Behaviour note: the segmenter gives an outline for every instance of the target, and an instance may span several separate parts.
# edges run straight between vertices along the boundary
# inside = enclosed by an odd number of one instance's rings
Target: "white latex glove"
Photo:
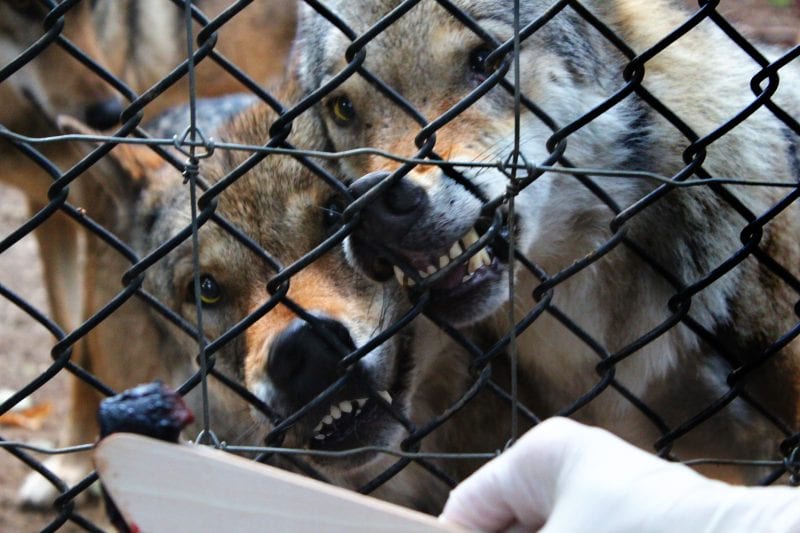
[[[521,531],[617,533],[632,532],[717,532],[721,533],[782,532],[800,532],[800,491],[789,487],[738,487],[705,478],[684,465],[668,462],[635,447],[602,429],[589,427],[564,418],[554,418],[543,422],[527,433],[507,451],[481,468],[452,491],[440,519],[480,531]]]

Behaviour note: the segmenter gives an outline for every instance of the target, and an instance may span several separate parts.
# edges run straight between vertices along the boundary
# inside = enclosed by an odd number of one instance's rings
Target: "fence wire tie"
[[[189,158],[193,158],[198,160],[207,158],[212,156],[216,147],[213,137],[206,138],[200,128],[188,126],[180,136],[176,135],[173,136],[173,146],[182,154]],[[187,139],[191,134],[199,138],[199,143],[203,146],[204,150],[200,152],[193,152],[186,149],[185,146],[195,146],[195,142],[191,143],[187,143]]]
[[[799,446],[792,449],[791,453],[783,459],[783,466],[790,475],[789,483],[793,486],[800,486],[800,446]]]
[[[498,160],[497,167],[504,176],[508,177],[509,184],[507,188],[507,194],[510,195],[517,196],[521,190],[519,184],[527,180],[532,173],[532,166],[521,151],[515,153],[512,151],[505,160]],[[523,165],[526,170],[526,175],[521,177],[519,176],[514,177],[508,169],[512,167],[513,161],[515,157],[524,164]]]

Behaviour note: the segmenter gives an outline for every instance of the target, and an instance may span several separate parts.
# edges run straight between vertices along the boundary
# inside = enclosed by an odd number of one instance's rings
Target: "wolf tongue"
[[[451,266],[449,271],[445,277],[430,287],[433,289],[438,290],[449,290],[455,288],[463,283],[463,279],[467,274],[467,264],[459,264],[461,265]]]

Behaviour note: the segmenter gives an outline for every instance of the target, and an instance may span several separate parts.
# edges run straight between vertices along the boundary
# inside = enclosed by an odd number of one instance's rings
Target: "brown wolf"
[[[405,156],[434,152],[450,161],[487,164],[483,167],[404,165],[371,154],[345,160],[344,169],[351,178],[365,176],[351,190],[361,196],[380,184],[385,194],[365,205],[361,227],[346,243],[350,259],[374,279],[388,279],[393,269],[412,293],[430,292],[429,312],[462,327],[480,323],[494,328],[498,337],[509,332],[508,307],[514,301],[516,319],[536,318],[518,337],[521,371],[531,382],[540,415],[568,412],[584,421],[605,426],[640,446],[659,449],[683,459],[701,457],[775,459],[782,439],[797,427],[799,369],[797,331],[800,214],[790,189],[720,185],[677,189],[652,180],[536,171],[535,165],[590,167],[613,172],[644,171],[678,179],[712,177],[795,183],[800,177],[797,59],[777,72],[780,82],[768,108],[763,104],[735,119],[756,100],[750,85],[762,67],[709,20],[698,23],[669,46],[657,45],[690,17],[669,0],[584,1],[585,13],[571,3],[521,2],[519,181],[512,184],[499,163],[508,162],[515,143],[514,67],[509,49],[513,42],[513,3],[501,0],[401,3],[393,0],[363,2],[332,0],[324,4],[359,36],[376,27],[375,37],[345,55],[353,39],[307,5],[302,11],[294,62],[306,94],[324,87],[325,97],[317,108],[334,149],[373,147]],[[523,260],[514,263],[516,293],[509,297],[509,237]],[[346,66],[350,56],[360,68],[337,85],[330,83]],[[743,467],[736,475],[752,482],[763,472]],[[508,187],[515,190],[514,217],[509,216]],[[581,408],[584,393],[604,392]],[[631,63],[632,56],[650,51],[643,64]],[[611,29],[602,34],[588,14]],[[703,411],[715,403],[719,412],[711,416]],[[626,399],[631,395],[641,399],[646,408]],[[502,226],[486,233],[492,219]]]
[[[201,177],[212,186],[237,169],[251,168],[217,197],[214,217],[199,229],[199,296],[205,336],[212,344],[224,336],[229,340],[213,350],[215,374],[240,383],[269,409],[265,411],[250,406],[215,377],[210,378],[212,430],[229,444],[262,444],[274,424],[269,414],[285,419],[304,408],[309,411],[284,434],[282,446],[332,451],[367,446],[399,447],[411,430],[407,424],[424,425],[443,413],[474,384],[469,355],[422,318],[373,348],[346,371],[337,367],[342,358],[393,325],[410,306],[401,289],[365,279],[348,264],[338,244],[290,277],[285,295],[279,299],[268,290],[268,282],[283,268],[291,268],[336,231],[338,207],[347,203],[343,187],[337,190],[292,157],[272,154],[251,166],[249,153],[218,151],[201,165]],[[144,274],[143,290],[181,318],[183,327],[137,298],[130,299],[89,334],[82,360],[102,381],[118,390],[159,376],[177,385],[197,371],[198,342],[189,331],[197,322],[191,239],[186,239],[152,265]],[[113,232],[141,259],[188,228],[191,195],[180,173],[146,148],[121,145],[94,167],[86,180],[95,204],[86,214]],[[475,452],[501,449],[510,432],[510,411],[502,397],[483,391],[465,409],[421,441],[421,451]],[[439,511],[450,486],[414,462],[374,491],[374,495],[430,512]],[[401,460],[375,451],[340,458],[310,457],[305,464],[335,484],[359,489]],[[100,240],[91,237],[87,256],[92,312],[111,301],[120,291],[119,281],[133,262]],[[262,103],[245,109],[213,134],[217,139],[259,146],[270,140],[269,127],[278,117]],[[76,388],[70,437],[76,442],[90,440],[97,431],[93,421],[98,399]],[[237,96],[200,102],[197,112],[207,133],[253,99]],[[315,115],[303,115],[294,121],[290,143],[309,149],[322,149]],[[47,465],[72,483],[92,467],[78,456],[52,459]],[[453,480],[461,480],[479,464],[476,460],[448,462],[436,460],[432,463]],[[43,500],[55,494],[37,475],[29,479],[27,490]],[[183,109],[155,122],[173,127],[189,119]],[[68,130],[91,133],[74,120],[61,119]],[[250,323],[243,332],[232,336],[231,329],[247,319]],[[506,372],[499,366],[493,376],[502,385]],[[247,236],[251,244],[231,234],[230,226]],[[282,467],[297,468],[293,463],[277,460]],[[297,306],[313,317],[300,318]],[[254,252],[253,243],[266,253]]]
[[[46,2],[32,1],[22,2],[1,0],[0,5],[0,68],[13,69],[0,83],[0,125],[14,132],[34,137],[59,134],[54,116],[68,113],[99,129],[109,128],[118,122],[124,107],[121,95],[90,69],[52,42],[17,70],[14,65],[29,47],[45,38],[44,20],[52,6]],[[136,93],[144,92],[179,65],[186,53],[186,34],[179,31],[183,22],[183,12],[174,4],[157,0],[125,1],[78,2],[65,13],[60,34],[99,65],[118,77]],[[220,31],[215,49],[259,84],[274,84],[282,75],[285,57],[294,32],[295,8],[290,2],[265,1],[251,4],[232,18]],[[95,279],[95,272],[81,270],[79,259],[82,242],[78,227],[69,216],[56,209],[35,231],[44,268],[44,280],[53,319],[67,332],[85,320],[83,308],[92,297],[84,281]],[[53,176],[5,139],[0,139],[0,179],[22,190],[26,194],[32,214],[49,204],[48,190],[57,176]],[[242,84],[207,58],[197,65],[197,91],[199,95],[211,95],[243,90]],[[167,106],[188,99],[188,86],[185,77],[145,107],[146,115],[153,115]],[[35,148],[61,171],[69,169],[77,160],[74,153],[60,144],[36,144]],[[85,195],[80,177],[70,185],[69,204],[80,207],[94,205],[94,197]],[[193,2],[211,18],[230,5],[223,0]],[[43,499],[35,487],[50,488],[35,484],[23,490],[23,502],[36,504],[47,499],[47,489]],[[76,351],[77,363],[82,355],[92,349],[88,347]],[[92,394],[86,389],[77,396]],[[66,426],[81,425],[71,420]]]

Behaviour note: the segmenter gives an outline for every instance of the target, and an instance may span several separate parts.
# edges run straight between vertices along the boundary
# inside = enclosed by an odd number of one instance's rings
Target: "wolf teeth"
[[[368,402],[368,398],[361,398],[342,402],[337,405],[332,405],[330,409],[329,414],[325,415],[313,430],[313,439],[319,441],[323,441],[329,436],[323,433],[327,427],[332,425],[334,421],[342,418],[343,413],[355,417],[359,416],[362,411],[363,406]],[[390,393],[384,390],[376,393],[390,405],[392,402],[392,398]]]
[[[473,227],[460,239],[454,243],[446,254],[441,255],[438,259],[438,267],[434,264],[430,264],[423,270],[418,270],[418,274],[422,280],[434,274],[449,265],[451,261],[457,258],[464,253],[464,250],[475,244],[480,238],[477,230]],[[466,281],[473,273],[483,266],[491,266],[492,259],[485,247],[472,255],[466,264],[467,273],[462,281]],[[412,278],[408,277],[402,269],[396,265],[393,267],[396,278],[402,287],[406,288],[415,286],[415,282]]]
[[[415,285],[414,280],[408,277],[399,267],[395,265],[394,270],[395,275],[399,283],[404,287],[411,287]]]
[[[480,257],[481,261],[484,266],[491,266],[492,261],[490,256],[488,252],[485,248],[482,248],[476,255]]]
[[[464,248],[466,248],[470,246],[479,240],[479,236],[477,232],[474,227],[460,240],[463,244]]]
[[[471,275],[481,267],[484,266],[491,266],[491,258],[485,248],[484,248],[471,257],[468,262],[467,269],[468,275]]]

